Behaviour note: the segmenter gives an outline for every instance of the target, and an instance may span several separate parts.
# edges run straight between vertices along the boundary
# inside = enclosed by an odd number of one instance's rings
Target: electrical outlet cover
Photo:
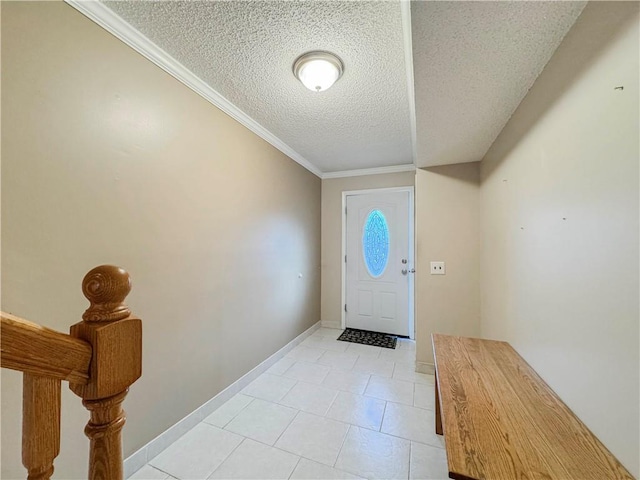
[[[445,262],[441,261],[432,261],[434,262],[430,262],[430,274],[433,275],[445,275],[446,270],[445,269]]]

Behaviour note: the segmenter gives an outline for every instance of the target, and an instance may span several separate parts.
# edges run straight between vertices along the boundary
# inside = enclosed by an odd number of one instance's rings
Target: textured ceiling
[[[412,2],[411,7],[417,135],[417,166],[421,167],[481,160],[581,12],[586,2],[553,1],[549,2]]]
[[[107,1],[105,5],[199,77],[219,93],[278,137],[322,171],[327,172],[413,163],[409,105],[400,2],[329,1],[249,1]],[[292,75],[292,64],[298,55],[316,49],[332,51],[340,56],[346,66],[343,76],[330,90],[317,94],[309,91]]]
[[[412,164],[422,167],[481,160],[579,15],[586,2],[554,1],[412,1],[410,7],[412,39],[409,35],[408,5],[400,0],[382,1],[322,0],[300,1],[215,1],[211,0],[141,1],[102,1],[104,5],[256,122],[277,138],[274,144],[313,171],[334,172]],[[302,53],[316,49],[332,51],[341,57],[345,65],[344,75],[330,90],[317,94],[309,91],[296,80],[291,71],[294,60]],[[413,71],[415,103],[410,100],[407,73]],[[413,64],[406,65],[405,58],[413,50]],[[415,133],[417,155],[414,159],[412,139]],[[86,2],[72,2],[82,11]],[[411,128],[415,111],[416,129]]]

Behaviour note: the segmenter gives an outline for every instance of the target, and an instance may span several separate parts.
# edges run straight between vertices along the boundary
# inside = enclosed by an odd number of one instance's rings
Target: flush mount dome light
[[[310,90],[317,92],[323,91],[329,88],[339,79],[343,72],[344,67],[342,61],[335,55],[329,52],[321,51],[312,51],[304,54],[297,58],[293,66],[294,75],[300,80],[302,84]]]

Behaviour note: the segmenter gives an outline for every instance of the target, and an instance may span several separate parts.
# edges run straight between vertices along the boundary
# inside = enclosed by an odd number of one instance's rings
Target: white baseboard
[[[125,479],[129,477],[208,416],[214,411],[264,372],[315,331],[320,328],[322,322],[318,322],[284,346],[246,374],[230,385],[204,404],[152,440],[127,458],[124,462],[124,473]]]
[[[435,374],[435,368],[434,364],[430,363],[422,362],[416,362],[416,372],[426,374],[431,374],[431,375]]]
[[[321,322],[321,326],[327,328],[341,329],[341,322],[339,321],[332,321],[322,320]]]

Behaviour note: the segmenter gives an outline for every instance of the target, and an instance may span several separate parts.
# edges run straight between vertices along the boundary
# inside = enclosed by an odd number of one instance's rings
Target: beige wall
[[[639,205],[639,39],[639,3],[594,2],[589,4],[482,162],[482,224],[483,228],[482,281],[482,334],[486,337],[508,340],[636,477],[640,474],[639,461]]]
[[[433,365],[433,351],[430,337],[432,333],[438,333],[469,336],[480,336],[480,295],[479,274],[480,240],[479,207],[480,191],[479,162],[436,167],[416,170],[416,348],[417,367],[421,371],[429,371]],[[430,261],[445,261],[446,275],[430,275]]]
[[[125,454],[131,453],[220,391],[320,319],[320,180],[71,8],[63,3],[2,2],[2,309],[66,332],[87,307],[79,286],[84,273],[97,264],[113,263],[129,269],[134,285],[128,304],[144,320],[144,374],[124,403],[129,418],[125,429]],[[2,371],[2,478],[25,478],[19,454],[21,385],[19,374]],[[57,478],[86,478],[87,441],[82,432],[88,414],[66,387],[63,402],[63,440]]]
[[[415,173],[407,172],[326,179],[322,180],[322,221],[321,288],[321,317],[323,325],[339,328],[341,323],[342,307],[341,293],[342,271],[342,192],[347,191],[404,186],[413,186]]]

